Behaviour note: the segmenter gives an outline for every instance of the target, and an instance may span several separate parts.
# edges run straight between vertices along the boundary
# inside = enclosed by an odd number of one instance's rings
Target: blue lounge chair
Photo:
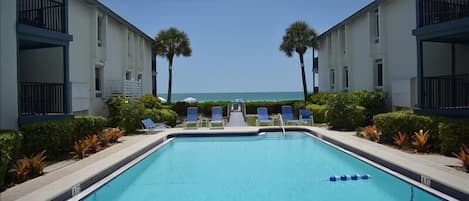
[[[148,134],[160,132],[164,131],[166,128],[170,128],[168,126],[163,123],[157,123],[153,122],[153,120],[148,118],[141,121],[143,125],[144,128],[140,130],[146,132]]]
[[[200,126],[200,122],[199,118],[198,109],[197,107],[188,107],[187,110],[187,115],[186,119],[183,123],[185,128],[189,128],[187,127],[192,124],[196,124],[196,128],[199,128]]]
[[[299,121],[303,124],[304,124],[310,125],[311,123],[311,127],[314,123],[314,120],[312,115],[311,114],[309,110],[305,109],[300,109],[299,114],[300,112],[299,117]]]
[[[282,117],[282,119],[285,124],[285,125],[292,124],[297,124],[298,122],[299,121],[294,119],[293,110],[291,106],[287,106],[285,105],[281,107]]]
[[[213,124],[220,124],[223,126],[220,128],[224,128],[225,124],[225,120],[223,116],[223,111],[222,107],[218,106],[214,106],[216,107],[212,107],[212,115],[209,124],[209,128],[213,128]]]
[[[260,126],[261,124],[266,123],[271,124],[272,126],[274,125],[274,121],[271,119],[269,119],[268,110],[266,107],[260,107],[258,108],[257,109],[257,115],[256,126]]]

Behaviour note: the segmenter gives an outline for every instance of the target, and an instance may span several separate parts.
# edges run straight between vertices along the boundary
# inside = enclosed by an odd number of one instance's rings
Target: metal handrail
[[[281,113],[277,114],[279,115],[280,125],[281,128],[284,135],[286,135],[285,128],[283,120]]]

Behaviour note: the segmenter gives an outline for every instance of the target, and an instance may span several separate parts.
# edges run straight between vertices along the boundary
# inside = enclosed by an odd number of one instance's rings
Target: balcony
[[[469,0],[419,0],[420,21],[419,26],[420,27],[442,23],[455,20],[469,16]]]
[[[112,97],[121,96],[131,98],[137,98],[143,95],[143,87],[142,82],[138,81],[130,80],[109,80],[105,81],[105,97]]]
[[[424,101],[423,108],[436,109],[469,109],[469,74],[465,74],[463,75],[455,75],[454,77],[450,75],[446,76],[430,77],[426,77],[423,79]]]
[[[20,112],[22,116],[46,115],[51,114],[64,114],[64,83],[48,83],[26,82],[21,82],[20,92],[20,99],[21,103]]]
[[[65,15],[65,8],[63,0],[18,0],[18,23],[21,24],[28,25],[56,32],[65,33],[65,22],[66,24]]]

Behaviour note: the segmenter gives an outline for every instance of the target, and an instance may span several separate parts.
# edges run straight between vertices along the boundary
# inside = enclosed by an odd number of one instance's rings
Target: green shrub
[[[399,131],[407,133],[408,135],[412,135],[417,132],[421,129],[431,131],[430,136],[430,143],[435,143],[434,139],[437,135],[437,130],[435,126],[434,122],[431,117],[427,116],[417,115],[412,112],[414,111],[401,111],[395,112],[381,114],[374,116],[373,121],[376,126],[382,133],[381,137],[381,141],[385,143],[393,143],[393,136],[399,132]]]
[[[177,113],[172,110],[168,109],[161,109],[159,110],[160,114],[160,122],[165,122],[168,126],[175,127],[178,117]]]
[[[176,112],[179,116],[186,116],[187,114],[187,107],[196,107],[197,105],[198,104],[194,103],[178,102],[176,102],[176,103],[172,105],[171,109]]]
[[[211,115],[211,113],[212,107],[217,106],[221,106],[223,110],[223,115],[226,116],[227,114],[227,108],[230,103],[225,101],[217,101],[215,102],[204,102],[195,104],[194,106],[199,108],[198,109],[199,113],[204,115],[205,116],[210,117]]]
[[[464,144],[469,145],[469,119],[446,119],[439,123],[438,130],[438,137],[439,141],[440,153],[445,154],[450,154],[458,151],[460,147]]]
[[[144,119],[145,108],[144,104],[138,101],[127,101],[129,102],[125,103],[119,107],[120,109],[120,117],[121,121],[118,123],[118,127],[123,129],[126,133],[134,133],[137,129],[142,128],[141,120]]]
[[[20,150],[22,138],[22,136],[19,132],[11,130],[0,130],[0,189],[5,183],[5,178],[9,169],[18,155]]]
[[[356,104],[362,106],[366,108],[365,113],[365,119],[367,125],[372,124],[373,116],[377,115],[378,114],[386,112],[386,94],[383,92],[369,92],[365,90],[358,90],[360,91],[356,91],[352,92],[352,96]]]
[[[176,125],[177,120],[178,116],[177,113],[169,109],[164,108],[162,109],[145,109],[143,116],[142,120],[143,119],[149,118],[156,122],[163,122],[167,125],[173,127]]]
[[[328,100],[329,100],[334,97],[334,96],[339,93],[331,92],[321,92],[317,93],[310,95],[308,99],[312,104],[323,105],[327,104]]]
[[[307,104],[305,108],[309,110],[312,114],[314,119],[313,119],[315,123],[324,123],[328,122],[326,120],[327,106],[325,105]]]
[[[24,138],[23,142],[22,151],[23,154],[29,155],[38,153],[44,150],[47,150],[48,158],[55,159],[70,152],[75,141],[80,140],[91,134],[95,134],[103,130],[107,123],[106,119],[102,117],[89,116],[87,117],[78,117],[73,119],[69,119],[56,121],[51,121],[41,122],[24,125],[20,128]]]
[[[125,104],[127,100],[126,98],[122,97],[114,97],[110,98],[105,102],[108,108],[108,114],[109,126],[112,127],[118,127],[119,123],[122,121],[121,116],[121,108],[120,110],[121,105]]]
[[[140,102],[145,105],[143,106],[148,109],[156,108],[160,108],[161,106],[161,102],[159,98],[154,96],[150,94],[146,94],[148,95],[141,96],[139,99],[139,103]]]
[[[354,130],[360,126],[364,125],[365,116],[364,112],[365,108],[354,103],[353,99],[351,95],[347,93],[338,93],[332,98],[328,99],[327,104],[327,120],[332,129],[345,130]]]

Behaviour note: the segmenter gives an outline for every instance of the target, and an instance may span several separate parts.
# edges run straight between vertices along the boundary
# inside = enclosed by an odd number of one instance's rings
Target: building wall
[[[92,84],[90,78],[91,73],[90,69],[94,61],[91,60],[91,51],[94,50],[91,45],[91,40],[92,40],[90,32],[91,21],[91,17],[93,13],[89,6],[83,1],[69,1],[69,33],[73,36],[73,40],[70,44],[70,58],[69,62],[70,74],[70,79],[72,91],[72,112],[86,111],[90,106],[90,92]]]
[[[44,48],[38,49],[22,50],[19,52],[20,66],[20,75],[21,82],[31,82],[54,83],[64,83],[63,52],[63,47],[54,47],[52,48]]]
[[[73,36],[75,40],[71,43],[70,50],[70,63],[72,86],[72,98],[73,112],[79,112],[84,111],[89,114],[96,115],[106,115],[106,108],[105,103],[107,92],[106,90],[110,90],[112,81],[124,81],[126,71],[132,71],[132,76],[131,80],[137,81],[139,73],[142,73],[143,93],[151,93],[151,42],[135,31],[126,25],[107,15],[106,12],[95,6],[87,4],[85,1],[71,1],[70,6],[70,32]],[[97,93],[95,86],[95,67],[101,68],[103,75],[101,78],[102,89],[101,94]],[[100,40],[98,42],[98,30],[101,30]],[[98,24],[98,18],[102,21]]]
[[[152,70],[151,68],[152,64],[152,60],[151,55],[152,45],[150,42],[146,41],[143,45],[143,49],[144,51],[142,55],[143,55],[143,61],[142,68],[143,68],[142,72],[143,77],[142,81],[143,85],[143,94],[152,94]]]
[[[319,61],[320,82],[319,91],[344,91],[344,67],[347,66],[349,71],[349,86],[348,91],[359,90],[367,90],[371,91],[375,90],[377,73],[376,61],[382,61],[383,67],[383,90],[390,95],[389,102],[397,104],[394,106],[411,107],[416,94],[413,88],[412,80],[416,78],[417,70],[416,45],[415,38],[412,34],[412,30],[416,28],[415,15],[415,2],[406,0],[395,0],[391,1],[383,1],[379,4],[345,22],[320,38]],[[330,69],[335,68],[335,90],[331,90],[330,83]],[[378,10],[379,19],[376,16],[375,9]],[[377,27],[379,29],[379,37],[376,36]],[[377,18],[379,21],[379,28],[377,25]]]
[[[373,62],[371,56],[370,42],[371,38],[369,30],[369,22],[368,15],[362,15],[350,22],[347,26],[349,31],[348,38],[348,49],[346,53],[349,58],[349,63],[345,64],[350,68],[350,89],[353,90],[363,89],[366,90],[373,90],[374,85],[373,82],[374,77],[373,72]]]
[[[391,104],[395,106],[412,108],[416,103],[417,91],[416,89],[417,63],[417,53],[416,38],[412,34],[412,30],[416,28],[416,12],[415,1],[401,0],[394,0],[392,1],[384,1],[382,7],[382,32],[381,30],[384,70],[384,90],[389,93]]]
[[[18,114],[18,103],[17,76],[17,54],[15,51],[17,48],[16,25],[16,0],[1,0],[0,3],[0,72],[0,129],[8,129],[17,128],[18,124],[17,120]]]

